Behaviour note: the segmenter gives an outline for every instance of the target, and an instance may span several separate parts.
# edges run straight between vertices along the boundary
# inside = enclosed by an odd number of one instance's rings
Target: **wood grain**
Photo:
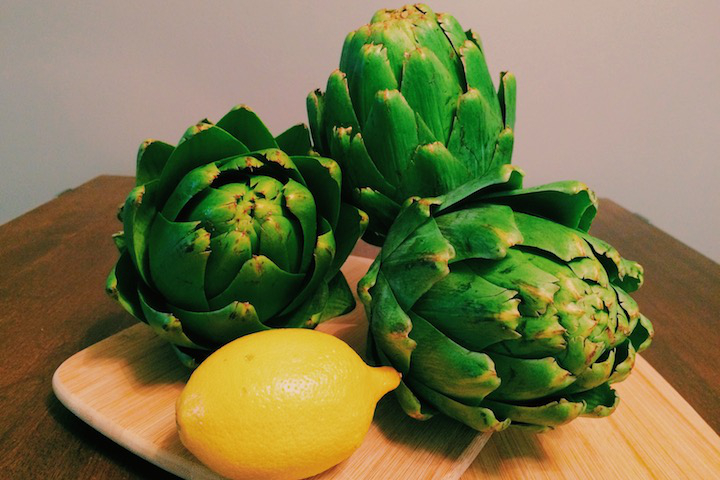
[[[623,256],[640,262],[645,270],[645,284],[633,294],[643,313],[651,319],[657,333],[652,346],[642,354],[683,396],[708,422],[720,434],[720,332],[718,313],[720,309],[720,266],[716,263],[635,215],[631,214],[611,200],[603,199],[600,206],[600,213],[590,232],[615,246]],[[699,210],[691,214],[713,214]]]
[[[411,479],[458,479],[472,463],[464,479],[499,479],[656,478],[663,479],[692,478],[709,479],[720,472],[720,438],[678,393],[643,359],[639,357],[635,370],[628,380],[617,385],[622,405],[607,419],[579,419],[550,433],[539,435],[510,430],[493,435],[486,451],[478,453],[490,436],[477,434],[455,422],[439,417],[427,422],[416,422],[405,416],[389,395],[378,406],[373,424],[361,448],[347,461],[314,478],[318,480]],[[55,391],[66,406],[95,428],[142,457],[184,478],[203,480],[220,480],[201,465],[182,446],[176,433],[174,405],[188,375],[165,344],[144,325],[136,325],[74,355],[58,369],[53,380]],[[343,338],[359,352],[364,352],[367,324],[360,305],[353,313],[321,325],[320,329]],[[369,260],[352,256],[343,269],[350,284],[354,285],[370,264]]]
[[[155,336],[146,325],[138,324],[80,352],[62,364],[54,375],[53,386],[57,395],[66,406],[89,424],[107,436],[149,461],[184,478],[202,480],[220,480],[218,476],[199,464],[180,442],[176,430],[174,405],[190,373],[179,363],[166,344]],[[378,405],[373,423],[362,445],[348,460],[313,478],[319,480],[354,480],[399,478],[457,480],[476,457],[491,434],[480,434],[456,422],[441,417],[422,423],[408,418],[389,395]],[[318,329],[342,338],[360,353],[365,351],[367,324],[363,309],[359,306],[350,314],[322,324]],[[359,257],[351,257],[342,268],[352,288],[367,270],[372,261]]]
[[[117,255],[109,235],[121,228],[114,214],[134,183],[131,177],[101,176],[0,227],[0,345],[5,359],[0,364],[0,451],[0,471],[5,478],[19,479],[52,478],[151,479],[174,478],[98,433],[62,406],[51,391],[50,379],[57,366],[71,355],[133,324],[134,320],[103,293],[104,280]],[[592,232],[615,246],[624,256],[640,261],[646,268],[646,283],[635,295],[643,311],[652,319],[657,329],[656,341],[643,355],[718,433],[720,430],[720,332],[715,314],[720,310],[720,266],[609,200],[603,199]],[[371,257],[376,250],[361,244],[356,251]],[[491,438],[486,453],[500,436]],[[690,214],[705,214],[702,209]]]
[[[624,382],[614,385],[622,399],[619,407],[611,416],[604,419],[580,418],[551,432],[537,435],[511,429],[494,435],[463,478],[467,480],[544,480],[609,479],[720,479],[720,438],[698,414],[644,358],[639,356],[633,372]]]

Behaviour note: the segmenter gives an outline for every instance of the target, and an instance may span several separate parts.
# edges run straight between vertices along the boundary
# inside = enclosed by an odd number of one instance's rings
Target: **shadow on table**
[[[72,460],[78,473],[83,472],[92,473],[93,478],[103,478],[105,472],[125,471],[127,476],[142,478],[151,478],[161,480],[172,480],[178,478],[120,446],[91,427],[66,408],[57,398],[51,391],[44,400],[49,416],[55,421],[56,425],[66,433],[64,442],[60,445],[49,446],[49,448],[61,448],[65,451],[77,451]]]
[[[530,459],[537,465],[547,458],[547,454],[538,438],[538,435],[548,435],[535,433],[511,427],[507,430],[494,434],[469,468],[475,473],[475,478],[496,477],[503,469],[503,464],[510,463],[521,463]]]
[[[98,342],[81,351],[68,361],[72,361],[75,368],[87,369],[87,376],[112,375],[126,377],[127,380],[140,385],[149,385],[185,382],[192,372],[180,363],[171,346],[155,334],[150,327],[142,323],[137,323]],[[112,314],[98,322],[98,329],[102,329],[105,322],[118,322],[118,315]],[[85,334],[91,340],[96,337],[92,327]]]
[[[460,423],[441,415],[437,415],[429,420],[423,421],[416,420],[406,415],[398,404],[391,392],[379,402],[375,413],[374,422],[382,434],[391,442],[399,444],[413,450],[423,450],[441,455],[451,460],[455,460],[461,456],[467,447],[480,433]]]

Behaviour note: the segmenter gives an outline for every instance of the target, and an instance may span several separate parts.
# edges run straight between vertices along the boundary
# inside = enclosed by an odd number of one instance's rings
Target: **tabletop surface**
[[[137,322],[104,294],[105,277],[118,257],[110,235],[122,228],[114,214],[133,184],[131,177],[101,176],[0,227],[0,339],[4,356],[0,372],[0,452],[0,470],[5,478],[93,478],[112,479],[173,477],[118,446],[72,415],[55,397],[50,387],[53,371],[71,355]],[[632,295],[656,328],[654,344],[643,355],[718,433],[720,429],[720,333],[715,315],[720,309],[720,266],[610,200],[603,199],[591,232],[615,246],[623,256],[640,262],[645,268],[646,284]],[[378,249],[360,243],[354,254],[372,257]]]

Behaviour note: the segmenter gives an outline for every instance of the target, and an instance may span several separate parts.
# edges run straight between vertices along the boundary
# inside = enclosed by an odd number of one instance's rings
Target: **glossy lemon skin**
[[[181,441],[196,457],[216,472],[233,479],[301,479],[320,473],[349,457],[360,445],[369,428],[377,401],[387,392],[397,387],[401,376],[391,367],[371,368],[344,342],[328,334],[306,329],[275,329],[248,335],[226,345],[207,358],[192,375],[177,401],[176,418]]]

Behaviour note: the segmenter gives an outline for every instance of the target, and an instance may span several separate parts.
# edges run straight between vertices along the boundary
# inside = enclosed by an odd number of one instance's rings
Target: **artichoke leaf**
[[[459,50],[462,46],[464,42],[468,37],[462,27],[453,15],[446,13],[436,13],[435,16],[439,25],[455,49]],[[427,9],[426,5],[423,10]]]
[[[210,251],[205,276],[205,288],[207,298],[211,298],[219,294],[226,289],[239,272],[242,265],[253,256],[253,243],[252,238],[255,233],[253,227],[246,230],[231,230],[212,237],[210,243]]]
[[[376,92],[384,90],[397,90],[399,85],[390,65],[385,47],[381,44],[368,43],[363,45],[360,50],[360,57],[356,66],[352,73],[348,72],[348,84],[351,99],[361,128],[365,125],[374,102]]]
[[[140,145],[137,156],[136,165],[136,186],[143,185],[151,181],[158,179],[167,161],[175,147],[164,142],[152,139],[147,139]]]
[[[350,94],[346,76],[341,70],[335,70],[328,79],[326,90],[324,97],[324,106],[323,115],[325,128],[329,129],[325,133],[329,138],[332,133],[332,128],[337,127],[350,127],[353,132],[360,132],[360,127],[350,98]]]
[[[254,307],[261,322],[265,321],[285,308],[297,294],[306,275],[290,273],[281,269],[265,255],[256,255],[243,264],[238,274],[225,291],[208,300],[209,307],[203,310],[219,309],[235,301],[248,302]],[[179,305],[176,301],[171,303]]]
[[[562,390],[574,382],[575,378],[570,372],[560,367],[555,358],[549,357],[538,359],[520,359],[492,352],[487,352],[495,365],[496,370],[501,380],[501,384],[496,390],[489,394],[488,398],[494,400],[507,401],[530,400],[545,397]]]
[[[138,291],[141,307],[148,324],[159,337],[174,345],[201,350],[208,348],[206,346],[197,344],[186,335],[183,329],[183,323],[178,317],[171,313],[162,311],[152,306],[142,291]]]
[[[466,93],[459,97],[458,101],[456,117],[453,124],[447,147],[452,154],[464,163],[471,175],[476,178],[483,175],[490,170],[498,136],[504,127],[498,111],[489,105],[477,89],[469,89]]]
[[[576,381],[564,390],[555,395],[561,396],[586,391],[592,389],[602,384],[607,382],[611,375],[615,364],[615,350],[607,350],[599,359],[577,375]]]
[[[373,305],[373,297],[371,291],[376,284],[379,271],[381,265],[380,258],[378,255],[375,259],[364,276],[359,281],[357,285],[357,290],[358,297],[363,305],[369,323]],[[372,344],[372,332],[368,331],[368,345]]]
[[[258,175],[265,175],[283,182],[286,178],[291,179],[305,186],[305,181],[291,158],[284,151],[277,149],[265,149],[252,152],[252,156],[261,162],[263,165],[255,169],[250,167],[249,172]]]
[[[544,313],[553,302],[555,295],[560,289],[557,277],[545,270],[536,266],[532,260],[534,254],[527,252],[522,252],[515,249],[509,249],[506,256],[497,260],[471,260],[465,261],[476,274],[499,286],[517,291],[521,301],[519,309],[523,315],[530,316]]]
[[[362,188],[355,192],[354,198],[356,203],[362,211],[369,213],[368,221],[369,229],[366,233],[381,232],[386,231],[390,228],[401,209],[399,205],[392,200],[381,193],[370,188]],[[383,245],[383,239],[378,235],[363,238],[374,245]]]
[[[654,336],[654,329],[652,324],[648,318],[641,314],[639,317],[639,321],[628,338],[636,352],[639,353],[643,351],[649,347]]]
[[[388,231],[387,238],[383,245],[379,256],[383,261],[397,249],[409,236],[413,235],[416,229],[426,222],[431,217],[431,213],[439,202],[434,199],[421,199],[414,197],[409,199],[396,216],[394,221]]]
[[[449,272],[449,263],[454,255],[453,248],[442,235],[434,220],[430,219],[416,229],[412,236],[408,238],[393,251],[383,258],[383,273],[393,291],[395,297],[402,308],[408,310],[414,305],[416,301],[438,281],[445,277]]]
[[[214,163],[200,166],[190,171],[184,176],[173,190],[163,207],[162,212],[166,219],[173,221],[179,220],[178,216],[183,209],[194,196],[207,189],[220,174],[220,171]],[[231,201],[232,197],[227,199]]]
[[[490,409],[501,418],[506,418],[511,420],[514,427],[517,423],[543,427],[554,427],[562,425],[578,417],[585,410],[586,405],[583,401],[572,402],[562,398],[560,399],[537,405],[519,405],[489,400],[485,400],[481,405]]]
[[[495,285],[474,274],[465,265],[458,264],[451,266],[451,273],[438,282],[414,304],[412,311],[421,316],[441,332],[460,345],[474,351],[480,351],[495,343],[505,340],[516,340],[522,337],[516,330],[519,324],[520,316],[518,309],[519,300],[515,296],[516,292]]]
[[[363,48],[366,44],[373,43],[371,39],[372,33],[369,23],[346,35],[342,50],[338,71],[342,74],[344,78],[349,78],[355,76],[357,70],[360,66],[362,62]],[[350,98],[348,87],[348,101]],[[327,91],[330,90],[328,85]]]
[[[260,221],[259,247],[257,254],[268,257],[281,270],[293,273],[304,273],[303,269],[298,272],[302,245],[302,241],[297,223],[281,215],[268,215]],[[313,246],[312,240],[308,241],[310,252]],[[310,253],[307,254],[308,259],[307,261],[308,265],[310,261]],[[311,237],[314,241],[315,236]],[[314,221],[312,226],[315,227]]]
[[[237,105],[221,119],[217,122],[216,126],[224,130],[241,142],[251,151],[272,148],[279,148],[273,136],[255,112],[245,105]]]
[[[419,142],[417,125],[414,112],[401,93],[397,90],[381,90],[375,96],[363,132],[364,143],[370,156],[383,176],[393,185],[401,185],[404,176],[414,151]]]
[[[450,135],[450,130],[457,105],[457,99],[463,93],[458,82],[453,68],[451,73],[440,61],[434,52],[426,48],[421,47],[408,51],[405,60],[400,91],[411,108],[423,119],[435,138],[446,144]]]
[[[488,201],[508,205],[516,211],[546,218],[582,232],[587,232],[597,211],[597,200],[594,192],[589,189],[584,183],[576,181],[562,181],[539,186],[521,189],[491,193],[485,196]]]
[[[516,224],[516,220],[511,209],[505,206],[491,205],[478,205],[472,207],[436,216],[436,222],[443,235],[455,249],[455,256],[452,261],[456,262],[467,259],[499,259],[506,256],[509,248],[517,244],[524,243],[523,235]]]
[[[626,379],[630,373],[635,363],[636,355],[635,349],[630,341],[626,340],[615,348],[615,360],[612,373],[608,381],[609,384],[620,382]]]
[[[171,222],[161,213],[157,213],[150,233],[148,250],[150,271],[153,282],[159,292],[172,304],[191,310],[208,310],[204,284],[206,266],[209,254],[210,234],[200,226],[200,222]]]
[[[336,245],[336,250],[332,264],[327,274],[327,279],[335,276],[345,262],[360,238],[365,232],[369,222],[369,218],[366,213],[344,202],[340,204],[339,220],[334,230]]]
[[[609,279],[603,266],[593,254],[592,256],[584,258],[578,258],[568,262],[568,265],[577,277],[583,280],[595,283],[602,287],[607,288],[609,284]]]
[[[350,128],[344,128],[340,127],[333,130],[330,140],[330,149],[332,157],[339,163],[344,177],[343,184],[346,192],[354,186],[368,187],[392,198],[396,198],[396,188],[388,183],[370,158],[364,143],[362,134],[355,132]]]
[[[605,343],[601,341],[593,341],[594,339],[579,335],[572,335],[567,338],[567,345],[566,349],[557,359],[559,364],[574,375],[580,375],[590,366],[600,358],[605,350]]]
[[[492,361],[486,354],[467,350],[451,340],[421,317],[409,311],[413,326],[408,336],[418,344],[412,354],[408,376],[443,394],[467,403],[477,404],[500,385],[500,380],[497,375]]]
[[[314,328],[320,323],[345,314],[352,310],[355,305],[355,300],[343,274],[339,272],[327,282],[323,282],[305,302],[293,311],[289,317],[277,322],[277,326],[307,328]]]
[[[113,233],[112,238],[113,242],[119,253],[123,254],[122,253],[127,250],[127,246],[124,231]]]
[[[513,73],[507,72],[501,72],[500,77],[500,81],[498,93],[499,102],[503,117],[504,125],[512,130],[515,128],[516,102],[516,79]]]
[[[428,7],[424,5],[414,7],[417,9],[413,16],[415,17],[412,21],[412,31],[417,43],[419,47],[434,53],[442,66],[442,72],[448,79],[452,83],[459,86],[464,86],[465,82],[461,63],[458,59],[457,47],[452,42],[450,38],[443,29],[435,13]]]
[[[514,134],[512,129],[506,127],[499,134],[493,155],[490,168],[491,171],[496,169],[511,162],[511,160],[514,144]]]
[[[288,218],[274,216],[279,225],[285,223],[289,224],[278,231],[284,234],[273,245],[278,255],[283,249],[288,258],[287,268],[280,264],[281,268],[292,271],[306,272],[312,259],[312,253],[316,243],[318,218],[316,206],[318,201],[307,187],[291,179],[283,186],[283,197],[286,208],[297,221],[293,222]],[[297,222],[299,224],[302,238],[294,241],[289,240],[291,235],[297,237],[295,232]],[[338,197],[332,199],[336,203],[340,202]],[[265,225],[264,221],[262,230],[265,231]],[[263,245],[261,240],[261,250]]]
[[[480,47],[474,42],[470,40],[465,40],[458,49],[458,51],[464,67],[467,89],[476,89],[485,100],[491,111],[496,112],[500,115],[500,104],[486,62],[484,54]]]
[[[488,347],[488,351],[509,355],[519,358],[542,358],[560,354],[565,350],[567,343],[565,336],[566,331],[559,322],[555,310],[550,308],[545,313],[537,317],[523,317],[518,330],[520,338],[501,342]]]
[[[278,148],[291,156],[299,156],[310,155],[312,151],[312,145],[310,139],[310,133],[307,126],[303,123],[292,126],[275,138],[275,142]]]
[[[493,192],[507,190],[514,190],[521,187],[524,174],[517,166],[507,164],[499,167],[490,171],[485,175],[470,180],[442,197],[442,204],[438,209],[438,213],[458,207],[459,204],[476,200]]]
[[[574,402],[585,402],[586,406],[584,412],[580,415],[595,417],[605,417],[611,414],[617,407],[620,400],[616,393],[607,383],[603,383],[595,388],[575,394],[567,395],[567,400]]]
[[[168,159],[159,178],[158,207],[163,207],[167,199],[184,176],[192,170],[200,166],[209,164],[230,157],[247,153],[248,149],[243,143],[219,127],[203,123],[194,127],[192,135],[177,146]]]
[[[136,271],[133,266],[129,252],[125,251],[120,256],[116,264],[111,271],[106,281],[106,292],[111,298],[116,299],[123,308],[134,317],[146,323],[148,323],[143,313],[138,294],[138,280]]]
[[[398,84],[402,81],[403,67],[405,60],[405,53],[417,47],[414,36],[408,29],[398,25],[392,25],[385,23],[372,23],[369,25],[370,31],[370,36],[366,41],[378,44],[382,44],[387,51],[388,60],[393,73]]]
[[[307,96],[306,103],[306,109],[308,114],[308,118],[314,149],[322,155],[329,155],[329,147],[328,136],[324,126],[324,112],[325,104],[324,95],[320,89],[316,89]],[[280,144],[280,140],[278,136],[275,141]]]
[[[401,408],[409,416],[417,420],[424,421],[433,417],[437,412],[433,407],[426,402],[422,402],[412,391],[402,379],[400,384],[393,392]],[[382,351],[376,348],[376,344],[373,340],[372,331],[368,332],[368,356],[383,365],[393,366],[392,364]]]
[[[168,309],[181,320],[184,329],[189,337],[194,338],[206,345],[212,345],[215,349],[242,336],[269,329],[261,323],[253,306],[247,302],[233,302],[221,309],[204,312],[195,312],[183,309],[170,305]]]
[[[286,307],[284,303],[280,316],[284,316],[300,306],[322,283],[326,281],[336,250],[336,245],[333,232],[328,223],[323,219],[320,224],[320,230],[317,237],[313,252],[313,260],[310,265],[310,270],[305,273],[303,282],[298,287],[293,296],[292,300]]]
[[[632,292],[638,289],[642,285],[644,277],[644,271],[641,265],[635,262],[622,258],[617,250],[605,241],[588,234],[584,234],[583,237],[588,243],[596,254],[598,259],[604,266],[612,283],[627,292]]]
[[[158,181],[153,181],[133,189],[128,196],[123,207],[123,223],[125,243],[131,259],[141,277],[146,284],[152,285],[150,271],[148,251],[150,231],[157,212],[157,197]]]
[[[464,183],[469,176],[469,172],[464,165],[460,162],[439,142],[435,142],[419,146],[414,152],[402,186],[403,196],[409,197],[415,195],[423,197],[431,197],[441,195]]]
[[[404,382],[415,391],[419,396],[435,406],[446,415],[467,425],[476,430],[481,432],[500,431],[506,429],[510,424],[510,419],[499,420],[491,409],[479,406],[469,406],[446,396],[424,385],[418,381],[408,379]]]
[[[393,392],[401,408],[407,415],[416,420],[424,421],[433,417],[437,412],[426,403],[421,402],[419,398],[408,387],[404,381],[401,381],[398,387]]]
[[[185,349],[177,346],[173,344],[169,344],[178,359],[182,365],[192,370],[198,367],[202,359],[206,358],[208,352],[189,349]]]
[[[409,337],[412,325],[411,319],[398,303],[392,290],[381,271],[377,275],[375,284],[369,292],[372,298],[372,307],[369,311],[370,319],[370,327],[376,348],[386,356],[392,366],[405,375],[409,371],[412,351],[416,348],[416,342]]]
[[[540,217],[514,212],[515,223],[523,238],[522,245],[536,248],[543,251],[551,253],[556,257],[566,262],[583,257],[593,257],[592,250],[585,240],[572,229]]]
[[[356,307],[355,299],[343,273],[338,271],[327,283],[328,289],[328,297],[322,309],[317,316],[315,325],[351,312]]]
[[[342,175],[339,165],[333,160],[328,158],[312,156],[295,156],[291,158],[302,175],[308,188],[312,193],[318,213],[328,221],[331,228],[335,229],[338,222],[341,202],[340,197],[341,193]]]

